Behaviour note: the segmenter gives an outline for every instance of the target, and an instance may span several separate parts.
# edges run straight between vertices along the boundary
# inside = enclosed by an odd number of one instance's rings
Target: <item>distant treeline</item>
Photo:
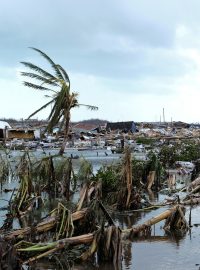
[[[24,125],[35,126],[44,125],[48,123],[48,121],[47,120],[31,119],[25,120],[27,119],[21,119],[7,118],[0,118],[0,121],[5,121],[9,123],[12,126],[18,125],[23,126],[24,123]],[[107,120],[95,119],[87,119],[89,120],[85,120],[74,122],[71,123],[74,124],[81,123],[86,124],[90,124],[98,126],[99,125],[104,125],[108,122]]]
[[[97,119],[87,119],[89,120],[76,121],[78,122],[73,122],[74,124],[81,123],[86,124],[99,125],[103,125],[109,122],[107,120]]]

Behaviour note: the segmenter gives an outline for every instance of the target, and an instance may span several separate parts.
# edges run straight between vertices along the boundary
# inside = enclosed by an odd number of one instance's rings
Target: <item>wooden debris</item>
[[[168,231],[172,231],[172,230],[184,232],[188,230],[189,228],[189,227],[184,215],[185,213],[185,208],[182,206],[178,205],[175,209],[167,219],[164,226],[164,230],[170,232]]]
[[[27,227],[9,232],[4,237],[5,240],[10,240],[16,238],[22,238],[26,235],[28,235],[34,232],[34,233],[38,234],[39,233],[43,233],[53,229],[56,225],[59,220],[59,215],[58,211],[59,205],[58,208],[54,209],[50,215],[46,217],[43,221],[39,222],[36,226],[32,227]],[[83,218],[87,212],[87,210],[86,208],[79,211],[72,213],[72,217],[71,217],[73,222]]]
[[[182,204],[185,205],[195,205],[200,204],[200,197],[194,198],[196,197],[190,197],[190,200],[188,197],[188,199],[183,201]]]
[[[192,181],[188,187],[188,191],[192,191],[194,189],[198,186],[200,186],[200,177],[196,178],[193,182]]]
[[[140,225],[133,226],[132,228],[128,229],[122,230],[124,239],[125,238],[129,238],[136,237],[140,235],[148,234],[150,230],[150,227],[155,224],[170,217],[171,216],[176,212],[177,212],[177,209],[179,209],[179,205],[167,210],[160,214],[148,220],[144,223]],[[182,218],[182,216],[183,216],[181,212],[179,212]],[[182,229],[181,227],[180,229]],[[177,227],[178,229],[178,226]]]
[[[149,171],[149,173],[147,177],[147,189],[150,190],[151,190],[152,185],[154,184],[156,173],[155,171]]]

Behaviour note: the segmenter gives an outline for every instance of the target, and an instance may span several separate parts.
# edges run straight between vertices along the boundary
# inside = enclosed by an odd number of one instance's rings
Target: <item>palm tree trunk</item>
[[[64,135],[64,139],[61,147],[59,153],[59,155],[63,155],[64,153],[68,138],[69,127],[70,117],[70,112],[67,112],[65,118],[65,124]]]

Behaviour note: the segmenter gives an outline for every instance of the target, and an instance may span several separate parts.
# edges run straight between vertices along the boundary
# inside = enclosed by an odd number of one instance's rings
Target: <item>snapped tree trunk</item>
[[[67,112],[67,115],[65,117],[65,124],[64,135],[64,139],[61,147],[59,153],[59,155],[63,155],[64,153],[68,138],[69,128],[70,116],[70,112]]]
[[[172,208],[167,210],[156,216],[148,220],[142,224],[136,225],[131,228],[122,230],[123,234],[123,236],[125,239],[131,237],[136,237],[140,235],[140,233],[144,233],[149,231],[151,226],[158,223],[159,222],[170,217],[171,216],[178,211],[180,207],[181,206],[177,205]],[[183,220],[185,224],[185,227],[187,227],[186,220]],[[184,209],[183,207],[182,209]],[[182,216],[181,217],[182,219]]]
[[[6,240],[10,240],[14,239],[18,237],[22,238],[26,235],[28,235],[32,233],[33,232],[37,234],[38,233],[43,233],[52,230],[56,225],[58,223],[59,217],[56,213],[55,215],[47,217],[47,218],[37,224],[34,228],[30,227],[26,227],[21,229],[19,229],[9,232],[6,234],[5,234],[3,238]],[[82,210],[72,213],[72,220],[73,222],[81,219],[85,216],[88,210],[87,208],[82,209]]]
[[[154,171],[150,171],[148,176],[147,177],[147,189],[150,190],[153,184],[154,184],[156,172]]]
[[[70,199],[70,186],[72,170],[73,170],[72,165],[72,161],[70,157],[67,162],[68,165],[66,169],[65,168],[63,172],[62,183],[63,195],[66,199],[68,202]]]
[[[132,168],[131,157],[131,153],[130,150],[127,154],[126,165],[125,164],[126,168],[126,175],[127,193],[126,208],[129,208],[130,206],[130,202],[132,190]]]

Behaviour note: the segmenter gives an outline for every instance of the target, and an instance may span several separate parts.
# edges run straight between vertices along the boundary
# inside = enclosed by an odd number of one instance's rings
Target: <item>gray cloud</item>
[[[30,60],[37,63],[41,61],[35,53],[26,48],[32,45],[43,50],[70,72],[76,72],[114,80],[132,80],[136,84],[143,79],[147,79],[172,81],[196,68],[192,62],[181,57],[176,50],[176,26],[183,24],[196,30],[200,20],[198,12],[200,7],[200,2],[183,0],[166,1],[154,0],[149,1],[143,0],[130,0],[125,2],[121,0],[99,0],[95,1],[91,0],[78,1],[60,0],[54,1],[44,0],[40,1],[24,0],[12,1],[8,0],[1,3],[0,16],[0,67],[6,66],[11,67],[18,66],[21,60]],[[192,37],[196,32],[200,37],[200,33],[193,29]]]

